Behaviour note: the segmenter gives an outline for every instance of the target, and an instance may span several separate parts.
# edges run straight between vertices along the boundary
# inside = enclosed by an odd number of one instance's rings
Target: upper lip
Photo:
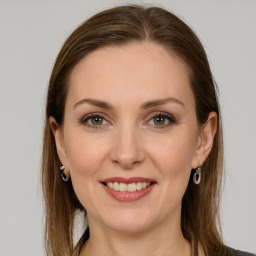
[[[156,183],[156,181],[152,179],[148,178],[140,177],[132,177],[128,178],[120,177],[109,177],[111,178],[107,178],[103,180],[101,180],[101,183],[114,182],[123,183],[130,184],[128,183],[144,182]]]

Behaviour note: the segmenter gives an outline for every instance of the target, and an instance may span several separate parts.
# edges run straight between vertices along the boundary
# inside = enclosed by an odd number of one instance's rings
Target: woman
[[[223,153],[221,120],[216,90],[205,52],[200,42],[191,29],[174,15],[160,8],[146,8],[138,6],[123,6],[101,12],[84,23],[72,33],[63,46],[56,60],[50,80],[47,99],[42,168],[42,178],[46,212],[45,232],[46,250],[49,255],[181,255],[185,256],[196,255],[247,255],[229,248],[223,244],[219,231],[218,220],[220,183],[221,183]],[[87,217],[88,227],[74,248],[73,242],[74,224],[75,214],[81,212]]]

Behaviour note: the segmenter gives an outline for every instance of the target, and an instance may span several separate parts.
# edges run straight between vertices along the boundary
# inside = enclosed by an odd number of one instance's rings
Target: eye
[[[168,121],[165,117],[161,116],[156,116],[158,117],[154,117],[153,120],[154,124],[157,125],[162,125],[166,124],[166,121]]]
[[[166,113],[157,113],[152,116],[149,121],[148,124],[153,126],[157,128],[164,128],[172,124],[176,123],[176,121],[174,117]]]
[[[88,120],[91,125],[102,125],[104,121],[105,120],[101,117],[99,116],[95,116],[93,117],[92,117]]]
[[[93,114],[87,115],[86,116],[82,118],[80,122],[84,125],[85,125],[91,128],[99,128],[105,125],[108,125],[108,123],[105,118],[102,115],[94,113]]]

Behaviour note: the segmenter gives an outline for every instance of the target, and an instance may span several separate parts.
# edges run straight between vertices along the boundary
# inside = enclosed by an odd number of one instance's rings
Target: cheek
[[[106,144],[104,140],[104,136],[102,136],[102,139],[94,139],[94,136],[90,136],[83,134],[74,132],[72,135],[67,138],[67,151],[70,167],[71,175],[87,176],[91,176],[92,179],[94,174],[95,174],[104,160],[106,156],[106,150],[107,152]]]
[[[188,132],[187,130],[182,131],[184,132],[174,133],[163,137],[158,139],[158,143],[154,143],[154,145],[148,145],[148,153],[151,157],[151,159],[159,171],[161,175],[163,180],[167,183],[172,186],[181,185],[182,182],[186,183],[188,180],[190,175],[192,163],[196,148],[196,138],[195,133]]]
[[[100,170],[105,160],[107,153],[106,144],[104,140],[104,136],[100,139],[95,139],[94,136],[89,136],[79,132],[78,133],[72,132],[68,138],[67,136],[66,145],[68,158],[71,175],[72,182],[74,190],[79,200],[84,207],[93,211],[93,209],[97,209],[97,198],[100,197],[99,192],[96,184],[98,184]]]
[[[150,156],[151,154],[151,160],[157,168],[160,175],[159,192],[162,195],[158,199],[157,205],[163,205],[165,206],[163,210],[161,210],[161,216],[166,216],[173,212],[181,206],[182,199],[184,195],[188,185],[191,171],[191,165],[193,157],[195,150],[195,141],[192,137],[187,135],[185,132],[182,136],[174,135],[159,141],[158,146],[151,147]]]

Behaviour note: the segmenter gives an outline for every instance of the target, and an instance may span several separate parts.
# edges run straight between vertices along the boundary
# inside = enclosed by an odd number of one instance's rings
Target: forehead
[[[189,70],[186,64],[172,52],[167,50],[163,47],[154,43],[147,42],[141,43],[132,43],[122,46],[110,46],[101,48],[90,53],[76,66],[71,74],[70,81],[70,85],[68,98],[72,100],[78,100],[82,97],[97,97],[103,100],[113,100],[116,98],[124,100],[132,100],[135,98],[140,101],[154,100],[155,96],[159,98],[169,96],[174,96],[179,98],[183,98],[188,95],[193,96],[189,83]]]

